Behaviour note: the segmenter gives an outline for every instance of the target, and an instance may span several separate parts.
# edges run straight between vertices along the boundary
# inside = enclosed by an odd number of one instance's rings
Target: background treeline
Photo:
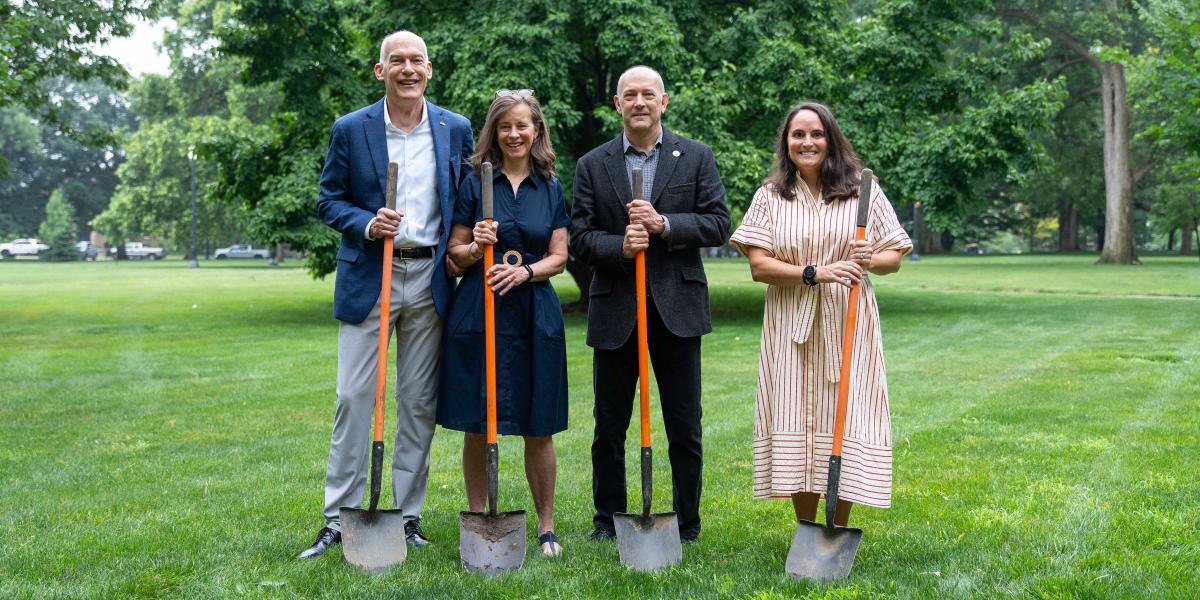
[[[1200,210],[1200,60],[1200,0],[1090,1],[742,1],[528,0],[518,1],[168,0],[156,3],[116,2],[112,11],[69,10],[55,18],[84,20],[92,41],[121,33],[130,18],[144,14],[174,18],[163,45],[172,62],[170,75],[148,75],[118,92],[124,81],[99,60],[94,80],[87,70],[47,71],[28,57],[85,52],[89,39],[40,39],[37,25],[49,17],[37,1],[1,8],[0,62],[6,70],[0,111],[6,173],[0,181],[0,235],[33,234],[53,190],[62,187],[81,232],[93,226],[115,241],[153,233],[184,247],[188,221],[188,149],[197,155],[201,238],[222,244],[240,238],[303,251],[315,276],[332,272],[337,237],[315,219],[316,185],[332,120],[379,98],[383,90],[371,71],[382,35],[403,27],[426,38],[434,68],[429,99],[469,116],[478,128],[496,88],[532,87],[545,107],[559,158],[558,172],[569,190],[576,159],[620,130],[611,100],[618,74],[632,64],[647,63],[662,71],[671,97],[665,124],[714,147],[736,220],[769,168],[775,131],[788,107],[805,98],[830,103],[866,163],[875,169],[902,217],[909,221],[916,201],[925,209],[918,233],[923,252],[937,252],[976,242],[1011,251],[1102,250],[1101,261],[1135,263],[1137,250],[1192,249]]]

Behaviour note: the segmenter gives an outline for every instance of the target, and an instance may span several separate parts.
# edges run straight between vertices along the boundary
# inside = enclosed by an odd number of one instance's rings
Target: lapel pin
[[[445,122],[440,122],[439,123],[441,126],[445,126],[446,125]]]
[[[680,156],[680,152],[678,150],[674,150],[671,154],[675,157],[679,157]]]

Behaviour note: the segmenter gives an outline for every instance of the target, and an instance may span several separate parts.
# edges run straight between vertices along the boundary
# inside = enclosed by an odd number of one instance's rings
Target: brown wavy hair
[[[816,113],[825,131],[827,147],[827,154],[820,167],[820,182],[823,198],[828,202],[856,197],[862,162],[838,124],[830,109],[822,103],[806,101],[791,107],[779,129],[773,167],[769,175],[763,182],[763,186],[770,186],[786,200],[790,201],[796,199],[796,190],[800,177],[796,167],[789,157],[788,142],[790,122],[799,111],[808,110]]]
[[[537,133],[530,150],[531,169],[547,179],[556,173],[554,167],[556,156],[549,138],[547,128],[539,102],[533,95],[519,97],[515,95],[508,95],[495,98],[489,107],[484,125],[474,152],[469,159],[476,174],[481,173],[482,162],[491,162],[498,170],[503,160],[497,137],[497,122],[507,111],[519,103],[523,103],[529,107],[534,124],[537,128]]]

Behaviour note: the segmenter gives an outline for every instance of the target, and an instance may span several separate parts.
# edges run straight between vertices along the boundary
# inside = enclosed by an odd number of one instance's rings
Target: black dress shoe
[[[695,543],[698,539],[700,533],[700,529],[689,529],[691,530],[681,531],[680,536],[681,542],[686,543]]]
[[[316,540],[313,545],[303,551],[298,555],[297,559],[306,559],[316,557],[324,553],[333,545],[341,543],[341,533],[327,526],[319,531]]]
[[[587,537],[588,541],[602,541],[614,539],[616,535],[614,531],[601,527],[596,527]]]
[[[416,518],[410,520],[405,523],[405,531],[407,543],[412,546],[417,547],[423,547],[431,544],[431,542],[420,529],[420,519]]]

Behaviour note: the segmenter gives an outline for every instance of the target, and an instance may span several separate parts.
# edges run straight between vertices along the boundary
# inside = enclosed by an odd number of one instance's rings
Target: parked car
[[[96,261],[100,252],[97,247],[86,241],[81,241],[76,243],[76,247],[80,253],[80,260],[87,260]]]
[[[987,254],[987,250],[985,247],[973,242],[965,244],[964,248],[965,252],[969,254],[973,254],[982,255]]]
[[[270,251],[266,249],[256,249],[249,245],[240,245],[236,244],[229,247],[217,249],[214,254],[214,258],[218,259],[243,258],[258,258],[265,259],[270,257]]]
[[[0,244],[0,258],[9,258],[23,255],[32,256],[36,256],[39,252],[50,249],[48,245],[42,243],[37,239],[30,238],[26,239],[17,239],[9,243]]]
[[[140,242],[127,242],[124,247],[127,256],[131,259],[141,259],[158,260],[165,257],[165,251],[163,248],[146,246]],[[115,256],[117,253],[117,248],[111,247],[108,252]]]

